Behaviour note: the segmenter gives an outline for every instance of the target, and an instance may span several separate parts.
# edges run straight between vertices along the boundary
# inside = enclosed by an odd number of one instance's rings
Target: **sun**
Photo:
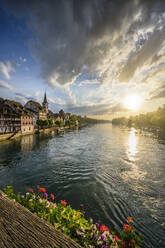
[[[142,101],[140,97],[136,95],[131,95],[127,96],[124,100],[124,106],[129,109],[132,110],[138,110],[140,107]]]

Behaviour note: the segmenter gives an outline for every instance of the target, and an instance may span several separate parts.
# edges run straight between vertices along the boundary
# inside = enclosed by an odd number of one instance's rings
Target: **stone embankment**
[[[34,132],[23,133],[23,135],[21,132],[13,133],[0,134],[0,141],[3,141],[18,138],[16,137],[27,135],[38,133],[45,133],[54,132],[58,133],[64,131],[62,130],[72,128],[75,126],[66,126],[64,127],[56,127],[44,128],[40,129],[36,128],[35,127]]]

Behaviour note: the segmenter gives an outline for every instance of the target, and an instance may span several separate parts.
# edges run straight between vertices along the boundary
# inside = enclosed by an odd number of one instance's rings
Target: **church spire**
[[[42,104],[43,108],[46,112],[47,114],[48,112],[48,104],[46,94],[46,90],[45,88],[44,100]]]
[[[47,100],[46,93],[46,89],[45,91],[44,98],[44,102],[42,103],[48,103]]]

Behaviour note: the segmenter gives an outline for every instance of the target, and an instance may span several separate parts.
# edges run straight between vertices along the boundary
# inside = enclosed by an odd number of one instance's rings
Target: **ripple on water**
[[[137,231],[142,233],[143,247],[148,248],[165,248],[165,193],[164,189],[165,185],[165,146],[160,140],[145,133],[140,133],[133,129],[125,129],[108,125],[95,125],[97,126],[87,127],[78,131],[68,131],[63,136],[48,135],[44,134],[24,137],[17,140],[5,143],[0,143],[0,188],[4,187],[6,184],[14,186],[17,191],[26,191],[29,187],[39,185],[47,188],[49,192],[54,192],[57,200],[66,199],[73,207],[78,208],[80,203],[84,203],[87,212],[87,216],[93,216],[94,220],[108,225],[110,229],[114,226],[122,227],[124,221],[127,216],[132,216],[135,222]]]

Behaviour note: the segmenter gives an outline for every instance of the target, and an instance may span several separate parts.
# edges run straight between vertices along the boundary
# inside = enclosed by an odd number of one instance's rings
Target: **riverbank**
[[[16,133],[13,132],[4,134],[0,134],[0,142],[3,141],[8,140],[12,140],[21,136],[31,135],[34,134],[41,133],[45,133],[54,132],[58,134],[61,132],[62,132],[66,129],[69,129],[78,128],[77,126],[71,125],[72,126],[68,126],[58,127],[57,126],[42,128],[35,128],[33,132],[24,133],[20,133],[22,132],[20,131]],[[86,125],[84,125],[80,125],[79,127],[82,127]]]

